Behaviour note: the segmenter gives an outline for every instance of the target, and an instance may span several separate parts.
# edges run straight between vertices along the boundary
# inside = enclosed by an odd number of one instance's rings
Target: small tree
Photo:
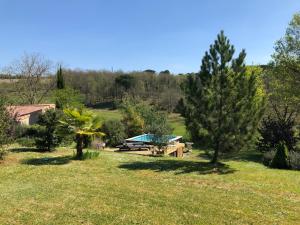
[[[129,99],[123,101],[122,107],[123,117],[124,117],[122,121],[124,124],[128,135],[131,136],[139,135],[142,133],[149,133],[157,136],[161,136],[166,134],[170,134],[172,130],[167,120],[167,114],[158,110],[152,106],[151,106],[145,102]]]
[[[118,120],[107,120],[109,121],[105,121],[101,129],[102,132],[106,134],[105,138],[108,145],[111,146],[115,146],[118,144],[122,143],[126,137],[125,130],[125,128],[122,122]]]
[[[134,101],[131,99],[125,98],[127,99],[124,99],[121,105],[121,111],[123,115],[122,123],[124,124],[126,133],[129,137],[138,135],[144,132],[145,124],[145,122],[141,115],[137,109],[139,106],[138,102]]]
[[[167,119],[167,113],[160,111],[150,105],[142,104],[138,107],[137,111],[138,110],[145,123],[144,132],[147,133],[154,134],[152,135],[159,137],[157,138],[162,138],[163,135],[167,135],[171,133],[172,129]]]
[[[294,129],[295,125],[295,117],[289,114],[287,109],[282,113],[278,111],[278,115],[273,117],[269,116],[266,118],[264,118],[259,129],[260,137],[257,145],[260,151],[264,152],[273,150],[278,144],[283,143],[288,147],[289,151],[291,151],[295,149],[296,144],[299,139],[296,134]]]
[[[289,168],[288,157],[288,150],[285,144],[283,143],[279,143],[276,148],[276,152],[274,157],[272,161],[271,162],[270,166],[273,168],[283,169],[287,169]]]
[[[268,102],[269,106],[268,117],[264,120],[260,129],[261,137],[258,146],[260,150],[267,151],[273,150],[273,148],[281,142],[285,144],[289,151],[294,150],[297,142],[300,138],[299,133],[297,130],[297,123],[299,123],[300,101],[300,13],[296,13],[293,17],[286,30],[285,34],[281,39],[277,41],[274,48],[276,50],[272,56],[273,60],[267,68],[265,77],[266,89],[268,93]]]
[[[222,31],[218,36],[215,42],[205,54],[202,61],[201,71],[195,75],[189,75],[184,88],[186,99],[186,108],[184,114],[186,118],[187,127],[194,138],[201,139],[201,133],[206,133],[209,140],[210,145],[214,150],[212,162],[217,163],[220,153],[228,153],[234,151],[238,151],[252,142],[255,133],[259,122],[263,114],[264,98],[258,91],[258,85],[256,75],[254,74],[247,75],[244,61],[247,53],[243,50],[236,59],[233,58],[235,51],[234,47],[229,41]]]
[[[60,115],[59,114],[56,110],[50,109],[52,110],[47,110],[45,113],[40,116],[38,122],[38,126],[36,127],[35,138],[35,143],[37,148],[49,151],[53,150],[61,143],[62,139],[60,135],[59,135],[57,131],[59,124]]]
[[[105,134],[99,131],[101,127],[101,121],[99,117],[94,115],[93,113],[86,111],[83,109],[64,109],[64,117],[62,121],[60,121],[60,122],[62,126],[62,130],[60,130],[64,133],[71,133],[75,136],[76,142],[76,158],[81,159],[82,159],[83,154],[83,150],[84,138],[87,137],[92,137],[97,136],[101,137],[105,135]]]
[[[13,122],[9,113],[6,107],[5,101],[4,99],[0,97],[0,159],[3,159],[6,153],[5,146],[5,145],[9,143],[11,139],[10,130],[11,132],[12,122]]]
[[[57,89],[64,89],[65,87],[65,83],[63,75],[61,65],[58,70],[56,75]]]
[[[55,100],[56,106],[58,109],[73,108],[83,108],[84,104],[83,105],[84,99],[84,98],[80,93],[80,92],[68,87],[67,87],[63,89],[58,89],[54,91],[53,98]]]

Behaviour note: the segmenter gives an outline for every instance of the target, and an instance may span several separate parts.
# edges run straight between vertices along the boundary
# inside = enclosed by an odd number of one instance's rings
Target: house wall
[[[34,112],[33,112],[27,115],[22,116],[18,118],[18,122],[19,121],[21,125],[32,125],[36,123],[37,123],[38,119],[39,119],[39,115],[43,114],[42,113],[42,110]]]
[[[25,125],[32,125],[36,123],[37,123],[40,114],[45,113],[47,110],[52,109],[56,109],[55,104],[39,104],[35,105],[28,105],[12,106],[8,107],[8,109],[12,117],[14,117],[20,124]]]
[[[18,120],[21,125],[29,125],[29,119],[30,115],[24,115],[26,116],[19,117]]]
[[[38,111],[35,112],[31,113],[30,112],[29,119],[29,125],[33,125],[33,124],[37,123],[38,119],[39,119],[39,115],[43,114],[42,113],[42,110]]]

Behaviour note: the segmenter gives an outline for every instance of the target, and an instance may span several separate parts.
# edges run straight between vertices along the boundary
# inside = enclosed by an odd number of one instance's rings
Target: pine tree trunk
[[[76,137],[77,144],[76,147],[77,152],[76,154],[76,158],[80,159],[81,157],[82,159],[83,153],[83,139],[82,135],[79,135],[79,133]]]
[[[215,149],[213,157],[211,161],[211,163],[216,164],[218,163],[219,149],[219,143],[217,143],[217,147]]]

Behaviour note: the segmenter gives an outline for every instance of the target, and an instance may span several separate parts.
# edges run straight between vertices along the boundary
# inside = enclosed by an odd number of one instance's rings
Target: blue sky
[[[293,14],[300,10],[299,0],[209,0],[205,1],[197,0],[25,0],[0,0],[0,68],[18,58],[25,52],[30,53],[37,52],[56,62],[61,62],[69,68],[121,70],[126,71],[152,69],[159,71],[167,69],[175,73],[190,72],[195,72],[199,70],[202,56],[214,40],[218,32],[223,29],[238,51],[245,47],[247,54],[247,64],[267,63],[273,51],[274,42],[284,35],[285,29]]]

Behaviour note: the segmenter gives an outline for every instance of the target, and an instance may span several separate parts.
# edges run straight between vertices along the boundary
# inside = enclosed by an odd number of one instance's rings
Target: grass
[[[203,151],[194,150],[192,155],[181,159],[166,157],[149,157],[110,152],[101,152],[98,158],[83,161],[73,160],[73,150],[63,148],[51,153],[41,153],[31,148],[12,148],[6,159],[0,166],[0,194],[1,198],[0,207],[0,224],[94,224],[267,224],[299,224],[300,218],[300,171],[277,170],[264,167],[260,162],[261,157],[258,153],[248,152],[243,152],[237,155],[233,159],[224,161],[215,167],[208,163]],[[183,119],[177,114],[170,114],[169,119],[174,129],[174,134],[185,136],[186,132]],[[121,115],[118,110],[94,110],[105,119],[121,119]]]
[[[120,120],[122,119],[122,115],[120,111],[118,110],[101,109],[93,109],[92,111],[96,113],[102,118],[104,119],[102,120]]]
[[[182,117],[178,114],[173,113],[169,115],[169,118],[168,118],[171,125],[174,130],[173,129],[173,134],[185,137],[187,135],[186,133],[186,129],[184,123],[184,118]]]
[[[242,154],[234,160],[224,162],[215,168],[203,158],[199,157],[203,152],[195,150],[192,155],[181,159],[166,157],[149,157],[110,152],[101,152],[97,159],[82,161],[72,160],[73,150],[61,149],[52,153],[41,153],[19,148],[10,152],[5,162],[0,165],[0,194],[1,198],[0,207],[0,224],[93,224],[265,224],[299,224],[300,218],[300,173],[296,171],[290,171],[269,169],[258,163],[251,161],[255,157],[249,156],[250,153]]]

